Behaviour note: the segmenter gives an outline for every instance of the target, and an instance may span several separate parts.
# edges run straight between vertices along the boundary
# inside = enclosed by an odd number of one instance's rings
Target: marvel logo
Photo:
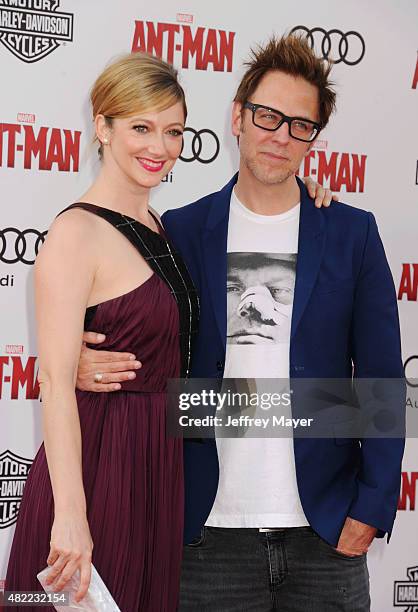
[[[312,148],[315,150],[326,150],[328,145],[328,141],[324,140],[320,140],[318,139],[316,140],[315,140]]]
[[[179,13],[177,13],[176,17],[176,21],[180,23],[193,23],[193,15],[189,14]]]
[[[28,113],[18,113],[17,116],[17,122],[20,123],[25,123],[34,124],[36,120],[36,118],[34,114]]]
[[[23,354],[24,349],[24,345],[7,344],[5,348],[5,353],[8,354]]]

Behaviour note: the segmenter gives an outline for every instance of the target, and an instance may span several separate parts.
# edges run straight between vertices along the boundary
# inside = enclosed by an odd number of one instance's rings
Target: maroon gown
[[[109,210],[91,205],[75,204],[108,220],[130,240],[147,260],[154,273],[145,282],[128,293],[87,309],[86,328],[107,334],[101,350],[133,352],[143,364],[135,380],[122,383],[122,391],[110,393],[76,392],[82,437],[82,460],[88,519],[93,543],[93,562],[122,612],[174,612],[177,607],[182,546],[184,492],[183,487],[182,440],[166,435],[166,385],[168,379],[189,375],[191,337],[196,330],[198,311],[197,296],[184,264],[163,235],[156,234],[138,222]],[[42,591],[35,575],[46,567],[54,509],[53,497],[44,448],[42,444],[32,465],[24,492],[9,560],[5,591]]]

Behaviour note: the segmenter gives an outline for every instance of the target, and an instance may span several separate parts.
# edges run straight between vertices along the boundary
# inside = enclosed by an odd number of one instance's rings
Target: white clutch
[[[88,612],[121,612],[94,566],[92,564],[92,573],[91,580],[88,591],[85,597],[78,603],[74,602],[74,597],[79,587],[80,581],[80,574],[78,569],[70,581],[65,587],[62,592],[69,592],[70,603],[64,605],[54,604],[55,608],[58,612],[69,612],[73,611]],[[47,567],[37,575],[37,577],[43,588],[48,593],[54,593],[54,586],[45,584],[46,578],[51,568]]]

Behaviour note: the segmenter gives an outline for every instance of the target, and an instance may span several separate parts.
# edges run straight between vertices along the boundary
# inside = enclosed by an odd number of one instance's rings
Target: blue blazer
[[[301,194],[299,241],[290,346],[290,378],[350,378],[354,369],[354,376],[362,378],[404,378],[396,295],[391,274],[373,215],[368,212],[339,203],[327,208],[316,209],[302,182],[297,178]],[[354,440],[350,438],[320,439],[294,438],[294,449],[298,490],[305,514],[312,528],[324,539],[335,546],[347,516],[378,528],[378,537],[391,532],[397,508],[404,440],[399,438]],[[200,378],[222,378],[225,358],[227,326],[227,242],[230,196],[238,174],[224,188],[182,208],[166,212],[162,219],[168,235],[185,260],[201,299],[200,328],[193,352],[192,376]],[[209,514],[216,495],[219,474],[216,444],[212,438],[201,441],[187,441],[184,445],[185,477],[185,542],[189,542],[198,536]],[[399,405],[400,413],[406,407]]]

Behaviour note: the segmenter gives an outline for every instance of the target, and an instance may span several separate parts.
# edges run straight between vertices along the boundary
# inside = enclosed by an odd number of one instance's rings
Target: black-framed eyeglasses
[[[290,117],[281,112],[273,108],[247,101],[243,106],[252,111],[252,119],[255,126],[268,131],[276,131],[283,123],[287,123],[289,128],[289,133],[292,138],[305,142],[312,142],[318,135],[322,128],[321,124],[299,117]]]

